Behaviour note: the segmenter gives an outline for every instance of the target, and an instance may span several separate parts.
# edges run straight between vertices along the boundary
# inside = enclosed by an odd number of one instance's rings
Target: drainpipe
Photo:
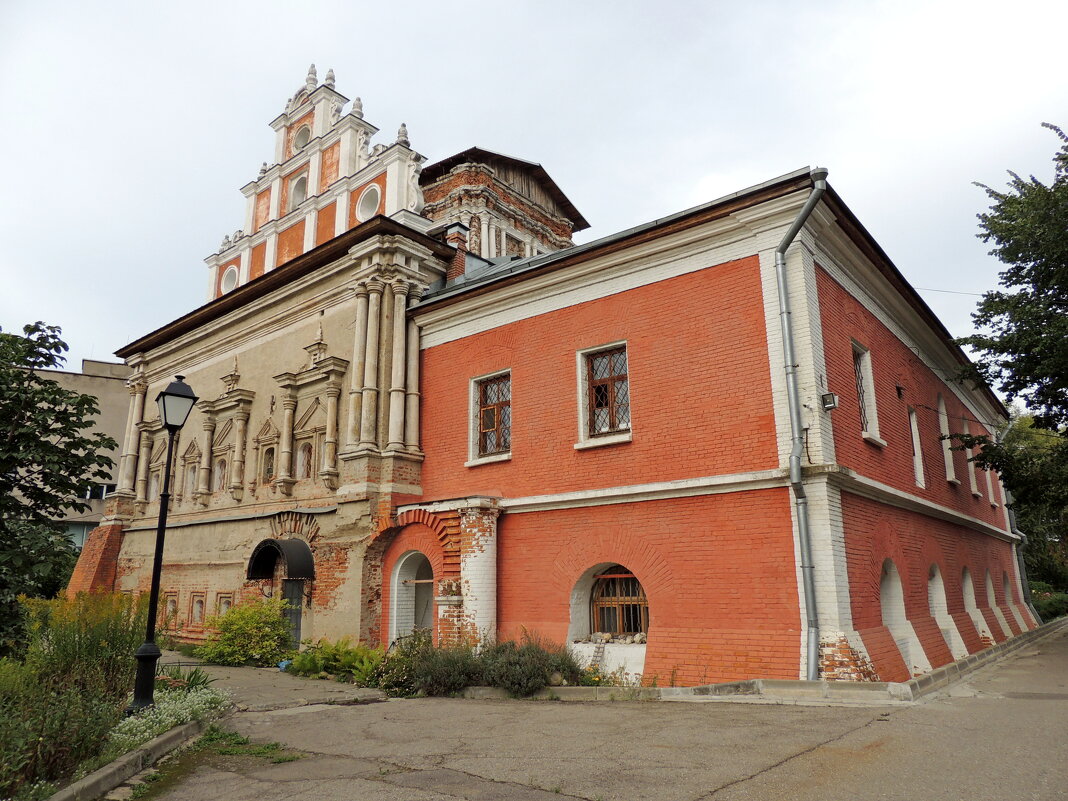
[[[801,403],[797,380],[797,362],[795,353],[786,274],[786,252],[826,190],[828,171],[824,168],[816,168],[811,171],[814,187],[803,207],[775,251],[775,269],[777,285],[791,435],[791,451],[789,459],[789,475],[794,497],[798,529],[804,595],[807,617],[807,680],[819,680],[819,623],[816,601],[807,497],[802,479],[801,460],[805,442],[805,431],[802,424]]]

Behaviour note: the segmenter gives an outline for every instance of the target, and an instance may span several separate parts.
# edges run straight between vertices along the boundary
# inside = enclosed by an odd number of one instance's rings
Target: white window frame
[[[972,448],[964,451],[967,462],[967,466],[970,491],[974,498],[981,498],[982,494],[978,488],[974,462],[971,462]],[[962,430],[965,435],[970,435],[970,426],[966,416],[962,418]]]
[[[511,447],[508,451],[482,456],[479,452],[480,414],[480,396],[479,387],[482,382],[507,375],[511,378],[511,368],[506,368],[494,372],[474,377],[469,380],[468,459],[464,464],[466,468],[512,460]],[[514,431],[514,408],[511,408],[511,424]]]
[[[578,450],[607,446],[632,441],[634,425],[633,387],[629,347],[627,340],[618,340],[583,349],[576,352],[577,407],[578,411],[578,438],[573,447]],[[587,356],[603,351],[613,349],[623,347],[627,350],[627,369],[628,397],[630,401],[630,426],[627,430],[593,436],[589,432],[589,389],[587,377]]]
[[[950,437],[949,420],[943,396],[939,394],[937,400],[941,444],[945,466],[947,482],[959,486],[961,481],[956,477],[954,459]]]
[[[923,462],[922,447],[918,423],[918,417],[915,408],[909,407],[908,412],[913,454],[914,479],[917,487],[922,488],[926,487],[925,480]]]
[[[238,266],[231,264],[225,269],[221,278],[219,286],[220,296],[227,294],[237,288],[240,282],[240,272]],[[233,275],[233,285],[228,288],[226,287],[227,277]]]
[[[863,411],[861,436],[866,441],[880,447],[886,447],[887,443],[880,436],[877,410],[875,386],[871,361],[871,351],[855,340],[851,340],[852,365],[855,373],[859,359],[859,379],[861,395],[858,399],[858,404]]]

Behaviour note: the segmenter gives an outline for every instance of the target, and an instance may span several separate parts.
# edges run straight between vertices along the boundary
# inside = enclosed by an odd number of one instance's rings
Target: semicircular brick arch
[[[430,560],[434,568],[435,578],[458,578],[460,561],[459,515],[455,512],[439,514],[422,509],[412,509],[398,515],[392,524],[383,525],[368,543],[363,560],[362,588],[361,640],[373,645],[381,642],[383,629],[383,599],[388,596],[388,588],[383,587],[386,577],[384,561],[387,551],[406,531],[423,532],[416,540],[436,540],[437,554],[431,548],[420,548]]]

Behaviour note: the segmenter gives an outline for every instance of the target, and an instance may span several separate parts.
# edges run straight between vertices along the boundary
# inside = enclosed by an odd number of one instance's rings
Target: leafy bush
[[[417,693],[421,693],[430,696],[446,696],[459,694],[465,687],[480,683],[482,671],[480,662],[470,646],[458,645],[429,649],[420,653],[415,659],[413,684]]]
[[[208,662],[224,665],[257,665],[261,666],[277,664],[291,652],[289,622],[284,616],[286,602],[279,598],[269,598],[259,601],[240,604],[233,607],[223,615],[209,618],[206,625],[216,630],[203,645],[196,649],[195,654]]]
[[[159,667],[156,677],[156,691],[165,690],[181,689],[187,692],[205,688],[216,680],[198,667],[185,671],[178,665],[168,665]]]
[[[1036,591],[1035,586],[1036,582],[1032,582],[1032,600],[1034,607],[1043,621],[1048,622],[1054,619],[1068,614],[1068,593],[1063,593],[1047,591],[1043,592]]]
[[[331,643],[325,639],[295,655],[286,670],[297,675],[310,676],[331,675],[339,681],[347,681],[363,687],[373,685],[376,680],[376,673],[384,655],[382,649],[365,647],[359,645],[353,646],[348,638],[343,638],[335,643]]]
[[[143,710],[136,715],[122,718],[108,733],[106,743],[102,751],[96,759],[80,767],[79,773],[84,775],[134,749],[174,727],[194,721],[206,721],[219,717],[229,704],[228,693],[209,687],[202,687],[194,689],[157,690],[154,694],[154,705]]]
[[[505,689],[514,697],[523,697],[532,695],[549,684],[552,673],[559,673],[568,684],[579,684],[583,671],[570,653],[565,647],[543,642],[529,634],[525,634],[520,642],[506,641],[487,646],[480,654],[483,678],[487,684]]]
[[[424,630],[418,630],[411,635],[397,641],[386,653],[377,672],[377,686],[389,695],[402,697],[414,695],[418,691],[416,681],[416,672],[423,656],[434,648],[431,634]]]
[[[130,596],[95,594],[45,601],[23,599],[29,638],[22,661],[0,659],[0,797],[31,794],[51,780],[66,778],[80,761],[97,753],[109,729],[121,718],[135,669],[133,653],[144,634],[145,607]]]

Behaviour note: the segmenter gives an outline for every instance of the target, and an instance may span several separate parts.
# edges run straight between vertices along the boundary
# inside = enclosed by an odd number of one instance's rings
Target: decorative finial
[[[310,65],[306,78],[306,88],[309,93],[315,90],[318,83],[316,69],[314,63]]]
[[[244,233],[242,229],[237,229],[234,233],[232,237],[232,242],[236,242],[244,236]]]
[[[363,118],[363,108],[362,101],[360,97],[356,97],[353,103],[352,110],[352,114],[359,118]]]
[[[325,85],[330,88],[333,89],[335,85],[335,75],[332,68],[328,70],[325,79]]]
[[[330,113],[330,125],[332,126],[337,124],[341,117],[343,105],[342,103],[336,101],[331,104]]]
[[[231,245],[231,239],[228,235],[224,235],[220,248],[220,252],[228,249]]]
[[[397,133],[396,143],[410,148],[410,142],[407,128],[405,123],[401,123]]]
[[[262,178],[266,174],[267,170],[267,163],[263,162],[259,171],[258,177]]]

